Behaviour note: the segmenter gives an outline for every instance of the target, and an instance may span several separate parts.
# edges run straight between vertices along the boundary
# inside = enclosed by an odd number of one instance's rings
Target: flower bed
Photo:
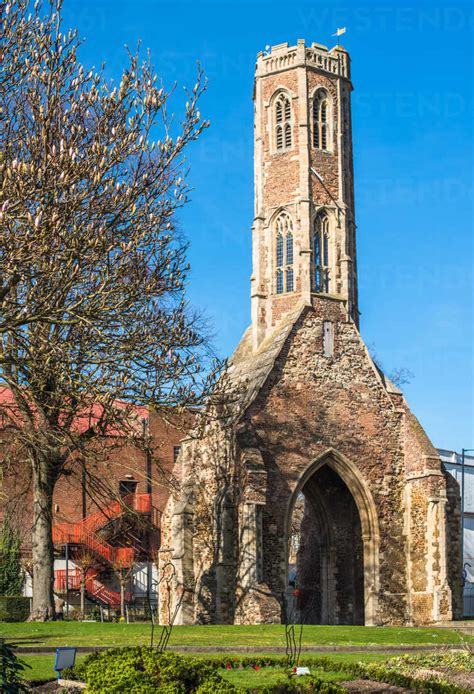
[[[191,691],[200,694],[209,694],[239,691],[234,685],[222,677],[219,671],[232,668],[252,668],[256,670],[269,666],[287,664],[284,658],[239,658],[205,659],[180,656],[171,652],[161,654],[154,650],[144,647],[130,647],[91,654],[78,666],[70,671],[65,671],[62,676],[87,682],[87,691],[91,694],[118,694],[127,692],[138,692],[145,694],[159,691],[165,694],[186,694]],[[311,676],[293,679],[283,675],[280,681],[269,688],[260,686],[258,692],[278,692],[282,694],[294,692],[323,692],[327,694],[340,694],[345,691],[338,685]]]
[[[147,694],[158,690],[164,694],[185,694],[189,693],[206,694],[239,691],[236,687],[222,676],[224,670],[252,668],[256,670],[272,667],[286,667],[286,657],[220,657],[209,659],[181,656],[171,652],[163,654],[146,647],[128,647],[92,654],[72,671],[63,673],[65,677],[87,682],[87,691],[91,694],[116,694],[132,692]],[[450,682],[437,672],[419,673],[421,665],[414,655],[401,658],[392,658],[382,664],[368,663],[337,663],[326,657],[302,657],[299,664],[327,672],[349,672],[355,677],[394,685],[416,691],[434,694],[468,694],[471,690]],[[312,675],[296,677],[289,671],[270,686],[263,685],[249,691],[257,691],[262,694],[294,692],[325,692],[329,694],[339,694],[345,691],[340,684],[325,681]],[[452,667],[457,668],[460,660],[450,656]],[[429,656],[425,655],[420,658],[429,661]]]

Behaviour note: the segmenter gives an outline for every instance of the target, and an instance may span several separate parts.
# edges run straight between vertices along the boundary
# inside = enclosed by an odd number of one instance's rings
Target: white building
[[[463,565],[465,573],[464,596],[464,616],[474,616],[474,457],[471,451],[464,456],[464,466],[461,454],[451,450],[437,449],[446,471],[455,478],[459,485],[461,497],[461,508],[463,520]]]

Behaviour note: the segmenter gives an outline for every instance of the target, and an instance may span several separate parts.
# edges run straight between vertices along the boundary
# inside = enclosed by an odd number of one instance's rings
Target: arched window
[[[282,93],[277,97],[275,104],[275,143],[276,149],[282,151],[291,148],[292,144],[291,104],[290,99],[286,94]]]
[[[331,109],[329,97],[325,90],[321,89],[316,92],[313,101],[313,146],[322,150],[327,150],[331,149]]]
[[[314,226],[313,239],[313,291],[321,293],[321,292],[328,293],[330,285],[329,266],[329,219],[327,213],[323,212],[316,217]]]
[[[294,289],[293,254],[293,225],[290,216],[285,212],[281,212],[277,218],[275,224],[275,237],[276,241],[275,245],[276,275],[276,293],[281,294],[285,292],[292,292]]]

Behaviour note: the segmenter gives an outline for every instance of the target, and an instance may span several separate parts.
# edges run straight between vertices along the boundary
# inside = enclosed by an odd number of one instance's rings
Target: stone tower
[[[178,623],[255,623],[302,619],[307,623],[352,624],[424,624],[451,618],[460,608],[459,493],[444,472],[438,455],[400,391],[374,363],[359,334],[350,103],[350,61],[346,50],[301,42],[294,46],[280,44],[257,58],[255,82],[255,218],[253,228],[252,323],[241,340],[207,410],[184,442],[175,471],[180,488],[171,496],[162,521],[161,567],[168,579],[162,582],[161,620],[176,612]]]
[[[307,47],[302,39],[294,48],[286,43],[274,46],[268,55],[260,53],[257,59],[254,94],[255,116],[255,217],[253,229],[252,320],[254,330],[254,347],[258,349],[259,344],[285,314],[299,303],[310,304],[312,293],[327,294],[344,301],[347,315],[357,323],[358,317],[353,168],[352,158],[350,61],[348,53],[340,46],[329,51],[318,43]]]

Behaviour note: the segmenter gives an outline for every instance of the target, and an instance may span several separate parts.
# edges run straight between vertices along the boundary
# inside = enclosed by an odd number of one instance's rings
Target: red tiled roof
[[[72,430],[77,433],[81,433],[92,427],[99,422],[103,411],[103,406],[99,403],[92,403],[91,406],[84,405],[82,412],[79,412],[73,423]],[[21,418],[21,412],[20,412],[11,389],[4,386],[0,386],[0,424],[2,416],[2,410],[7,412],[7,415],[17,423]],[[149,420],[149,410],[145,406],[133,405],[131,409],[131,414],[137,427],[141,425],[141,420]],[[106,430],[107,436],[118,436],[123,435],[119,428],[112,426]],[[130,405],[122,401],[115,401],[116,410],[124,409]]]

